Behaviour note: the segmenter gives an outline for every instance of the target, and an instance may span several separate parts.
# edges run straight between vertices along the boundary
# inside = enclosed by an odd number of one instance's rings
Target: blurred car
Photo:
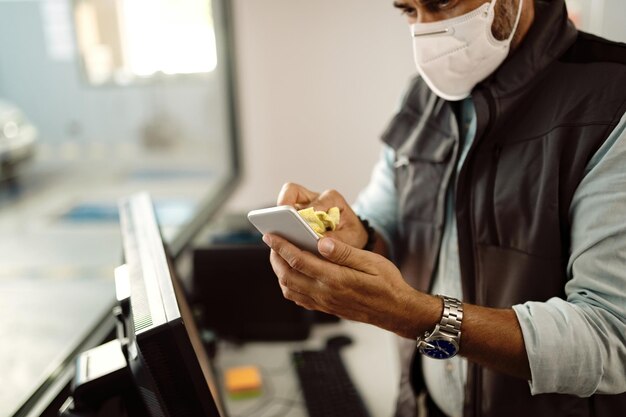
[[[17,175],[19,167],[33,157],[38,136],[38,131],[28,120],[20,109],[14,105],[6,101],[0,99],[0,183],[18,176]]]

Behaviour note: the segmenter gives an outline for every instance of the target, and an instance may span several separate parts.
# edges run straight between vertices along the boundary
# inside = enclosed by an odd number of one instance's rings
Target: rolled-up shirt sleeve
[[[374,167],[370,181],[366,187],[359,194],[356,201],[352,206],[356,213],[361,217],[368,220],[371,225],[385,240],[392,259],[394,252],[393,244],[397,232],[398,220],[398,212],[397,195],[395,185],[395,175],[393,166],[395,155],[394,150],[384,144],[378,161]]]
[[[533,395],[544,393],[565,393],[585,397],[596,393],[610,394],[626,392],[626,115],[588,164],[586,173],[573,198],[570,208],[571,232],[571,249],[567,272],[570,279],[565,287],[566,299],[553,298],[545,302],[529,302],[513,307],[521,327],[531,370],[530,388]]]

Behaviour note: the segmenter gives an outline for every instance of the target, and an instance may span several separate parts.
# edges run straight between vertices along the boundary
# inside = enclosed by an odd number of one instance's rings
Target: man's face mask
[[[507,57],[512,39],[519,23],[523,2],[520,0],[516,20],[510,38],[500,41],[494,37],[491,30],[495,15],[495,5],[497,0],[493,0],[464,15],[450,19],[429,23],[418,23],[411,25],[415,63],[419,73],[427,84],[437,95],[446,100],[455,101],[468,97],[475,86],[494,72]]]

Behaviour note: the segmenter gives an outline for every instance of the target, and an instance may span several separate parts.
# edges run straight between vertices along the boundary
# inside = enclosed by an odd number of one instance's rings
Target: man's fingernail
[[[332,253],[333,250],[335,245],[332,239],[327,238],[323,238],[325,239],[322,239],[319,245],[319,250],[322,252],[328,253]]]
[[[269,246],[271,246],[271,240],[268,235],[263,235],[262,239],[264,243],[265,243]]]

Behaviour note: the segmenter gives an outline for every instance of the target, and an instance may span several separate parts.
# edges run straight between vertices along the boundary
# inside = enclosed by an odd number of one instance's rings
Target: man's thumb
[[[330,238],[322,238],[318,243],[318,250],[324,257],[333,263],[359,270],[363,268],[364,261],[361,257],[359,251],[355,248],[343,242]]]

